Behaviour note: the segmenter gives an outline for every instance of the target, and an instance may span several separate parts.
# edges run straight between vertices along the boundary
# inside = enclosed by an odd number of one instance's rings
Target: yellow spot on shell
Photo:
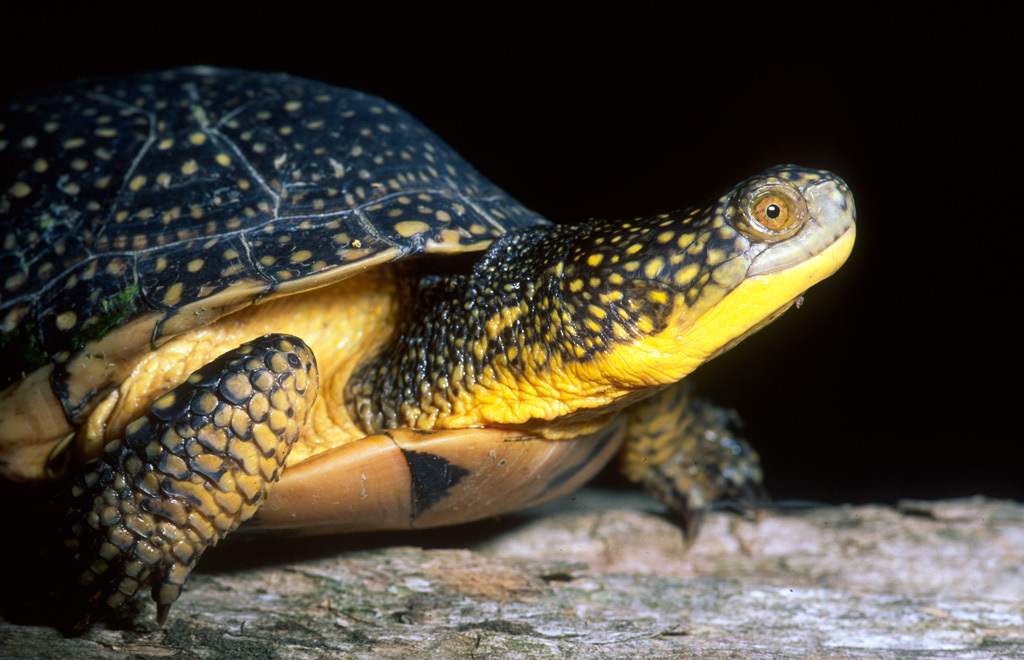
[[[395,231],[401,236],[407,238],[427,231],[431,228],[427,223],[420,221],[403,221],[395,224],[394,227]]]
[[[66,312],[58,315],[56,318],[56,324],[58,329],[64,331],[71,329],[75,325],[77,318],[76,314],[73,312]]]
[[[190,134],[188,139],[190,143],[196,146],[199,146],[205,143],[208,137],[203,133],[199,132],[195,132]]]
[[[183,285],[179,282],[169,287],[162,300],[163,304],[168,307],[175,307],[179,304],[183,290]]]
[[[218,153],[215,158],[217,163],[222,166],[227,166],[231,164],[231,158],[227,154],[223,153]]]
[[[12,291],[22,286],[27,280],[27,275],[23,272],[18,272],[7,278],[5,282],[5,289],[8,291]],[[4,330],[9,330],[5,326]]]

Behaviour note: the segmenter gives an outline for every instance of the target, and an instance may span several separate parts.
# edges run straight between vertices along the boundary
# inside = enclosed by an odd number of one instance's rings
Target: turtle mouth
[[[774,275],[810,262],[820,262],[821,274],[810,285],[832,274],[843,264],[850,253],[855,237],[855,223],[856,213],[853,197],[846,183],[838,177],[831,177],[805,186],[802,192],[807,200],[810,214],[801,230],[785,241],[771,244],[763,243],[753,246],[747,251],[758,250],[751,259],[747,277],[761,277]]]

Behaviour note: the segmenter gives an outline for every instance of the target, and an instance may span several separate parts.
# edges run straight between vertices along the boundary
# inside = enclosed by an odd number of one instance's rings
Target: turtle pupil
[[[766,213],[767,217],[774,220],[778,218],[781,214],[781,210],[779,206],[775,204],[771,204],[766,209]]]

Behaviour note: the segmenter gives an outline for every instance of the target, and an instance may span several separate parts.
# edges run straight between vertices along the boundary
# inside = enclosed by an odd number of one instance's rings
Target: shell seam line
[[[215,125],[211,125],[200,123],[201,129],[216,143],[221,146],[225,145],[237,156],[244,167],[269,197],[274,200],[274,208],[272,214],[274,221],[280,220],[281,196],[272,189],[266,179],[256,168],[235,141],[220,131],[219,126],[252,103],[250,102],[244,104],[218,121]]]
[[[505,233],[508,229],[491,216],[491,214],[486,211],[471,199],[465,196],[461,192],[457,192],[458,198],[469,207],[473,209],[482,217],[491,224],[493,228],[501,234]]]
[[[144,144],[139,149],[121,180],[121,184],[109,212],[102,220],[102,225],[96,233],[94,244],[104,235],[115,214],[126,196],[125,191],[130,184],[139,165],[156,140],[156,132],[157,118],[154,113],[143,109],[103,93],[93,92],[86,92],[87,95],[97,100],[103,101],[144,116],[149,120],[148,134]],[[86,253],[91,256],[98,254],[90,248],[86,248]]]

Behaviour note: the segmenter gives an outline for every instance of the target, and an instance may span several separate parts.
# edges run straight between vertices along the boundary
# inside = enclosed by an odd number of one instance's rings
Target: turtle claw
[[[683,536],[687,546],[693,544],[698,535],[708,510],[707,508],[692,510],[675,510],[670,507],[668,513],[668,518],[682,530]]]
[[[770,499],[762,484],[745,481],[742,485],[737,499],[743,515],[749,519],[755,519],[761,511],[768,507],[770,503]]]

